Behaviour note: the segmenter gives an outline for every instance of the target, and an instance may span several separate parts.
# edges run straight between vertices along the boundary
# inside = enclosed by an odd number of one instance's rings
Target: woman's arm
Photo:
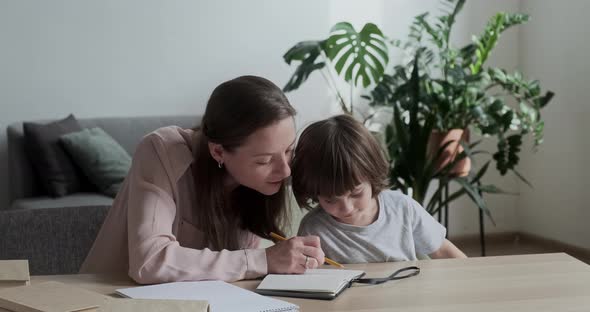
[[[258,277],[267,273],[266,253],[264,249],[253,249],[212,251],[208,249],[194,249],[181,246],[171,230],[177,213],[173,184],[173,159],[169,159],[163,140],[159,135],[154,134],[144,138],[137,148],[130,173],[127,202],[128,210],[127,218],[128,230],[129,274],[136,282],[144,284],[151,283],[213,279],[231,281]]]
[[[451,242],[447,239],[445,239],[439,249],[429,255],[429,257],[433,259],[454,258],[467,258],[467,256]]]

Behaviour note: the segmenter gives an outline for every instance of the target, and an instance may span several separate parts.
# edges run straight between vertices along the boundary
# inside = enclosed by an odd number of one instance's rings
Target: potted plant
[[[471,198],[479,208],[491,217],[481,193],[499,193],[503,191],[492,185],[481,185],[481,179],[488,169],[489,160],[476,172],[458,174],[456,166],[477,154],[490,154],[501,176],[512,170],[525,183],[530,184],[516,169],[523,138],[528,135],[533,135],[535,147],[542,143],[544,124],[539,111],[548,104],[554,94],[549,91],[542,95],[539,80],[527,80],[518,72],[509,73],[502,69],[485,65],[500,36],[507,28],[527,22],[529,18],[527,14],[497,13],[491,18],[481,35],[472,37],[474,41],[458,48],[451,45],[450,36],[456,18],[465,4],[465,0],[443,2],[449,8],[433,22],[428,19],[428,12],[416,17],[411,28],[409,41],[404,47],[414,57],[408,64],[396,66],[392,74],[385,74],[368,98],[374,106],[393,107],[394,117],[387,131],[388,148],[392,161],[390,177],[394,187],[404,190],[412,189],[414,198],[425,206],[430,213],[435,213],[450,202],[465,194]],[[496,138],[497,150],[492,153],[473,150],[479,142],[472,143],[443,140],[438,144],[432,142],[433,137],[456,130],[473,132],[487,139]],[[457,182],[461,188],[443,199],[439,196],[449,182]],[[433,196],[426,203],[426,193],[433,178],[442,181]],[[447,153],[451,158],[440,160]],[[449,154],[448,147],[453,149]]]
[[[481,192],[489,192],[498,193],[502,191],[493,185],[481,185],[481,179],[489,167],[487,163],[477,172],[466,176],[453,174],[456,165],[474,155],[483,152],[473,150],[480,142],[475,142],[465,148],[444,164],[440,163],[439,159],[450,145],[457,142],[449,141],[432,150],[432,135],[436,130],[437,115],[425,112],[436,103],[429,91],[429,81],[427,75],[420,72],[418,63],[424,50],[417,51],[413,61],[414,66],[408,77],[404,77],[402,83],[398,83],[394,91],[387,96],[386,103],[392,107],[393,111],[392,121],[385,130],[388,154],[391,160],[389,176],[393,189],[398,189],[407,194],[411,194],[414,199],[423,205],[428,212],[432,214],[438,213],[440,208],[463,195],[467,194],[485,213],[492,217],[481,196]],[[443,186],[452,181],[459,183],[462,188],[445,199],[441,198]],[[434,179],[440,180],[439,187],[431,198],[427,198],[427,192]]]
[[[479,209],[493,220],[483,198],[482,193],[505,193],[494,185],[481,183],[492,160],[503,176],[510,170],[526,183],[531,185],[516,169],[523,138],[529,134],[533,137],[535,147],[542,143],[544,125],[539,111],[554,97],[551,91],[542,94],[539,80],[527,80],[518,72],[511,73],[499,68],[485,65],[501,34],[511,27],[525,23],[529,18],[527,14],[498,13],[491,18],[481,35],[473,37],[473,41],[462,47],[454,47],[449,40],[456,17],[465,5],[465,0],[441,1],[446,10],[432,22],[427,13],[417,16],[412,24],[409,39],[403,47],[411,57],[411,62],[395,66],[391,72],[385,72],[389,61],[388,46],[401,47],[400,42],[387,39],[377,26],[368,22],[359,33],[348,23],[339,23],[332,28],[329,39],[299,42],[283,56],[287,63],[300,62],[284,90],[288,92],[297,89],[316,70],[320,71],[329,87],[334,91],[344,112],[350,114],[354,111],[352,89],[361,86],[371,94],[364,96],[374,108],[390,108],[393,117],[385,130],[386,148],[391,160],[390,179],[393,188],[409,193],[433,215],[461,196],[467,195]],[[469,142],[470,133],[482,136],[484,140],[497,139],[497,149],[492,153],[477,149],[481,141]],[[351,94],[348,102],[337,87],[332,71],[349,83]],[[475,155],[488,155],[492,158],[476,171],[471,168],[471,161]],[[434,179],[441,181],[433,195],[427,198],[428,190]],[[448,195],[448,185],[451,181],[460,185],[458,190]],[[448,139],[447,133],[459,133],[455,138]]]
[[[539,111],[550,101],[554,94],[549,91],[542,95],[539,80],[525,80],[519,72],[509,73],[504,69],[484,66],[502,33],[513,26],[525,23],[529,18],[527,14],[509,13],[498,13],[492,17],[481,35],[473,37],[473,42],[459,48],[452,46],[450,42],[451,31],[456,17],[465,4],[465,0],[442,2],[455,4],[448,13],[438,17],[434,23],[427,20],[428,13],[417,16],[411,29],[409,45],[405,46],[414,51],[423,49],[422,57],[418,64],[420,70],[426,73],[428,80],[427,86],[429,95],[433,97],[433,105],[427,107],[427,112],[436,115],[435,130],[445,133],[454,129],[471,129],[484,136],[497,137],[497,150],[493,155],[497,168],[502,175],[512,171],[525,181],[515,168],[519,161],[518,155],[523,137],[529,134],[533,134],[535,147],[542,143],[544,124]],[[398,82],[402,71],[409,72],[410,67],[397,67],[396,77],[386,75],[374,91],[375,103],[383,103],[384,98]],[[515,100],[517,107],[512,107],[507,101],[507,97]],[[429,39],[430,46],[424,43],[425,38]]]

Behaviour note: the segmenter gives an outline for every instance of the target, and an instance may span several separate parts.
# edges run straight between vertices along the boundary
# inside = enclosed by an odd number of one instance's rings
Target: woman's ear
[[[217,163],[222,164],[224,163],[224,154],[225,152],[223,146],[220,144],[209,142],[208,141],[208,146],[210,154],[214,158]]]

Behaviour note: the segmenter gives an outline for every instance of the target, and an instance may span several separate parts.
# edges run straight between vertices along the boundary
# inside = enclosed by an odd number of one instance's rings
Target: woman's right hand
[[[298,274],[304,273],[306,269],[313,269],[324,263],[324,253],[321,249],[319,236],[304,236],[302,237],[294,237],[284,241],[279,241],[273,246],[266,248],[266,252],[268,273],[291,274],[295,273]]]

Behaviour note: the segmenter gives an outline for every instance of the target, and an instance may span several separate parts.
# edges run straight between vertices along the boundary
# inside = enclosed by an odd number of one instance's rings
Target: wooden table
[[[357,285],[347,290],[336,299],[329,301],[289,298],[278,298],[298,304],[302,311],[472,311],[480,312],[489,311],[590,311],[590,266],[564,253],[459,259],[431,260],[397,263],[380,263],[356,265],[348,265],[347,268],[365,270],[368,277],[384,276],[399,268],[409,265],[418,265],[421,269],[421,274],[415,277],[374,286]],[[32,276],[32,283],[53,280],[75,285],[105,294],[112,294],[115,289],[136,285],[127,277],[114,277],[95,275],[57,275],[55,276]],[[239,281],[235,285],[252,290],[258,285],[259,281]]]

